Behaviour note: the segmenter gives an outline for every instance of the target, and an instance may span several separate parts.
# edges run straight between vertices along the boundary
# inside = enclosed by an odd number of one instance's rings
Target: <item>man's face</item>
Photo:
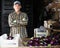
[[[21,7],[21,5],[17,4],[16,3],[13,7],[16,12],[20,11]]]

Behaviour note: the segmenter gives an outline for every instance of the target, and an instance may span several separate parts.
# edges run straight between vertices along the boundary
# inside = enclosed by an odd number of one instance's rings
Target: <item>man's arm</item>
[[[8,23],[10,27],[18,25],[17,24],[15,19],[15,22],[12,21],[14,21],[11,15],[9,15],[8,18]]]
[[[24,14],[22,19],[20,19],[20,24],[23,25],[27,25],[28,23],[28,18],[27,14]]]

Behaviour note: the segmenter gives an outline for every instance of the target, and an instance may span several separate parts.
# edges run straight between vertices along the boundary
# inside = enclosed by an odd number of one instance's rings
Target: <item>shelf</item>
[[[60,46],[49,46],[51,47],[43,46],[30,46],[32,47],[25,46],[21,46],[19,47],[0,47],[3,48],[60,48]]]

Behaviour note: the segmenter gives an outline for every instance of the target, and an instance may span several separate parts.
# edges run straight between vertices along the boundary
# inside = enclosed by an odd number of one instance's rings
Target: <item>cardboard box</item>
[[[1,42],[0,46],[3,47],[18,47],[19,46],[18,42],[20,41],[17,40],[1,40],[0,44]]]
[[[17,36],[16,34],[12,40],[6,39],[8,38],[4,36],[7,36],[5,35],[0,36],[0,47],[19,47],[20,43],[20,35],[18,33]]]
[[[47,32],[41,32],[40,33],[39,28],[35,28],[37,29],[34,29],[34,37],[40,37],[44,36],[44,37],[48,36],[48,30],[45,31]]]

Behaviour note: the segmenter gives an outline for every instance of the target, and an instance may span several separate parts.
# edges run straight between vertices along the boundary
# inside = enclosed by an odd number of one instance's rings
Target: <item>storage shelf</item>
[[[19,47],[0,47],[3,48],[60,48],[60,46],[49,46],[51,47],[43,46],[30,46],[32,47],[25,46],[21,46]]]

